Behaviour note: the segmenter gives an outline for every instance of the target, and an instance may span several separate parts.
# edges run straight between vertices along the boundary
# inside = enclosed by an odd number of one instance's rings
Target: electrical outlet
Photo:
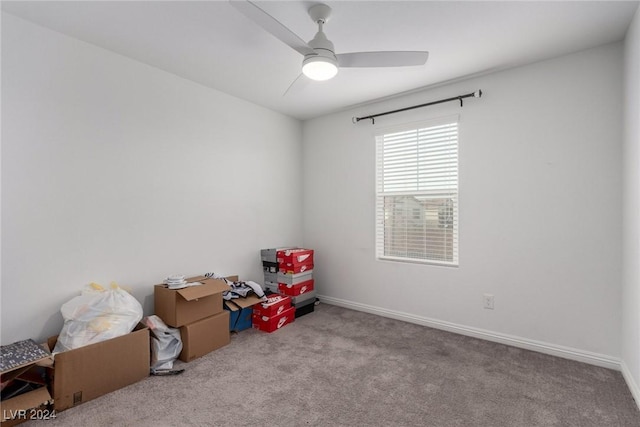
[[[493,310],[494,308],[494,296],[491,294],[484,294],[483,299],[484,297],[484,308]]]

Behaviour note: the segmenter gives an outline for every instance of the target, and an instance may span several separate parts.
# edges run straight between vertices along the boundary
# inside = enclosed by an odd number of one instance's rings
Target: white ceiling
[[[512,67],[612,42],[622,40],[639,2],[602,1],[598,2],[566,1],[541,2],[375,1],[325,1],[333,10],[332,16],[324,31],[335,45],[336,53],[382,50],[429,50],[430,56],[426,66],[388,69],[351,68],[341,70],[335,78],[326,82],[304,82],[304,77],[283,97],[284,92],[300,73],[302,56],[270,35],[241,14],[226,1],[83,1],[57,2],[3,1],[1,10],[210,87],[300,119],[311,118],[358,104],[480,73]],[[316,28],[306,10],[318,1],[259,1],[258,5],[306,41],[315,35]]]

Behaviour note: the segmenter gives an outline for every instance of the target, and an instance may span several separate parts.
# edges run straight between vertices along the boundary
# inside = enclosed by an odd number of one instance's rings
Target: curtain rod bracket
[[[363,117],[352,117],[352,123],[356,124],[357,123],[362,120],[370,119],[372,123],[372,125],[375,124],[375,117],[377,116],[367,116]]]

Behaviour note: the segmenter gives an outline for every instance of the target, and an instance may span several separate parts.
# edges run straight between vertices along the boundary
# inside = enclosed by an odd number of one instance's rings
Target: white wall
[[[171,273],[198,274],[213,271],[223,274],[238,273],[244,279],[259,280],[262,276],[259,248],[301,242],[302,233],[300,193],[301,125],[298,121],[3,13],[2,35],[2,344],[25,338],[41,339],[58,332],[62,324],[60,305],[77,294],[85,284],[94,281],[107,285],[111,281],[130,286],[149,314],[153,309],[152,286]],[[288,182],[288,197],[275,191],[276,183]]]
[[[315,275],[319,293],[331,302],[420,323],[440,325],[467,333],[480,330],[482,336],[544,350],[546,346],[613,367],[620,356],[621,262],[621,207],[622,45],[618,43],[449,85],[304,122],[304,245],[317,249]],[[460,267],[456,268],[376,261],[374,248],[374,133],[387,126],[460,113]],[[471,92],[482,88],[484,97],[466,100],[463,110],[455,102],[382,117],[372,126],[369,120],[353,125],[352,118]],[[495,294],[495,310],[483,309],[483,293]]]
[[[623,174],[623,252],[624,256],[623,265],[622,350],[623,372],[639,406],[640,404],[640,199],[640,10],[638,10],[626,36],[625,45],[624,80],[624,119]]]

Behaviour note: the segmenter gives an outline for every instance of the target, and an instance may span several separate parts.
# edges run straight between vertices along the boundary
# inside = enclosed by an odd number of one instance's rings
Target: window
[[[458,266],[458,122],[457,117],[446,120],[415,125],[376,136],[376,252],[379,259],[443,264]]]

